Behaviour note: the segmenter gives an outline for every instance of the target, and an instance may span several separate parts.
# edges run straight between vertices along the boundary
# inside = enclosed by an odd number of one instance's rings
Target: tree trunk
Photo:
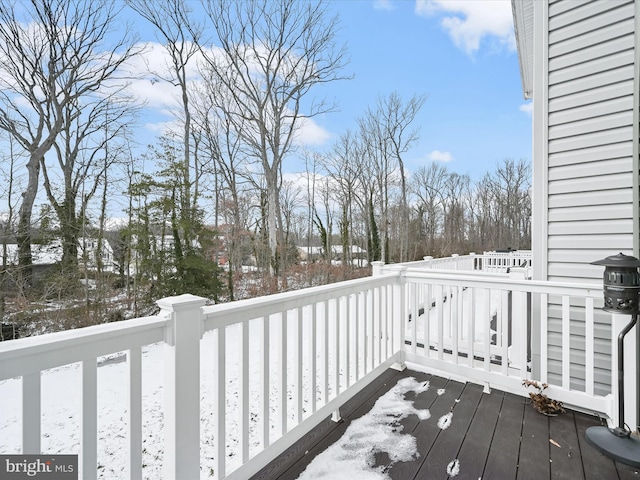
[[[272,276],[278,274],[278,259],[277,242],[278,238],[277,219],[277,201],[278,193],[277,176],[274,169],[269,168],[265,168],[267,193],[267,236],[269,252],[269,272]]]
[[[31,250],[32,237],[31,222],[33,206],[37,195],[41,156],[39,151],[31,155],[27,164],[28,176],[28,183],[23,195],[22,203],[19,210],[17,233],[16,237],[18,245],[18,251],[19,275],[23,283],[28,286],[31,286],[33,279],[33,262]]]

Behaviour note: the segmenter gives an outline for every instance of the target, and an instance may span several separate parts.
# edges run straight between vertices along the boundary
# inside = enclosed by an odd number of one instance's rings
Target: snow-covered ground
[[[41,379],[42,397],[42,452],[54,454],[80,454],[81,411],[81,369],[78,363],[43,372]],[[98,367],[98,467],[101,479],[124,479],[127,450],[127,375],[126,364],[116,359],[114,363],[107,363]],[[161,478],[163,444],[162,439],[162,388],[163,378],[162,345],[153,345],[144,349],[143,354],[143,461],[146,466],[144,470],[147,478]],[[21,383],[18,378],[0,382],[0,396],[3,404],[0,410],[0,452],[8,454],[19,453],[21,436]]]
[[[418,384],[407,379],[401,382],[379,401],[368,416],[352,425],[342,440],[324,454],[326,460],[317,460],[325,467],[311,467],[303,478],[334,478],[338,471],[342,479],[348,471],[352,478],[387,478],[381,473],[373,470],[368,456],[360,452],[358,439],[366,435],[368,446],[375,439],[376,450],[388,452],[392,462],[403,461],[415,455],[415,440],[395,428],[399,419],[413,413],[426,420],[429,412],[414,410],[412,403],[402,399],[408,390],[418,392],[428,388],[428,384]],[[100,479],[125,479],[127,456],[127,365],[123,354],[99,359],[98,376],[98,465]],[[42,452],[54,454],[80,454],[81,410],[81,369],[78,363],[42,372]],[[149,479],[162,479],[163,457],[163,420],[164,344],[146,346],[142,351],[143,407],[143,475]],[[215,472],[214,417],[214,374],[211,360],[214,356],[214,333],[206,332],[201,344],[201,478],[213,478]],[[227,397],[226,414],[227,472],[240,466],[239,443],[240,408],[237,395],[240,363],[240,329],[230,326],[227,330]],[[20,453],[21,429],[21,383],[18,378],[0,382],[0,454]],[[259,342],[261,326],[250,325],[249,356],[250,365],[255,365],[261,358]],[[260,386],[259,369],[253,368],[250,379],[250,410],[259,411]],[[279,368],[275,362],[270,367],[271,383],[270,409],[274,414],[277,408]],[[250,427],[250,454],[256,453],[260,447],[258,424],[252,416]],[[279,337],[279,322],[271,322],[272,345],[276,345]],[[288,338],[297,338],[297,321],[288,321]],[[272,415],[270,430],[275,440],[280,428],[274,424],[277,415]],[[308,362],[302,364],[306,392],[309,379]],[[426,317],[433,319],[433,311],[428,315],[420,315],[418,323],[421,334]],[[310,393],[306,393],[302,401],[305,412],[309,412]],[[295,388],[290,380],[287,394],[293,404]],[[293,354],[290,350],[289,378],[293,379]],[[351,442],[353,455],[345,455],[345,442]],[[464,312],[470,311],[470,299],[464,294]],[[476,324],[476,342],[484,331]],[[450,419],[439,419],[446,426]],[[288,416],[293,419],[295,413],[292,409]],[[309,314],[306,310],[303,314],[303,322]],[[304,326],[302,336],[309,334]],[[320,400],[323,391],[315,393]],[[328,471],[327,477],[322,476],[322,471]],[[333,469],[327,470],[325,465],[332,465]],[[330,327],[334,319],[329,315]],[[495,310],[493,297],[491,311]],[[330,365],[330,375],[335,369]]]
[[[300,476],[300,480],[339,479],[346,478],[380,480],[390,478],[383,470],[374,466],[376,453],[386,452],[392,464],[418,458],[415,437],[401,431],[400,420],[415,413],[422,421],[430,419],[429,409],[415,409],[412,401],[405,398],[408,392],[422,393],[428,390],[430,382],[419,382],[410,377],[401,380],[386,394],[379,398],[369,413],[353,421],[341,439],[317,457]],[[79,378],[80,370],[77,365],[54,369],[43,374],[43,413],[42,417],[43,451],[50,453],[79,453],[80,383]],[[99,420],[98,459],[99,479],[124,479],[126,459],[126,411],[124,362],[115,362],[99,367]],[[153,345],[143,353],[145,373],[143,407],[143,472],[145,478],[154,479],[162,478],[163,445],[162,440],[162,345]],[[0,411],[0,451],[8,454],[19,453],[20,429],[20,381],[10,380],[0,383],[3,407]],[[212,478],[214,471],[214,447],[211,437],[205,438],[211,432],[212,424],[211,395],[204,389],[203,393],[202,416],[201,478]],[[237,404],[229,404],[228,431],[237,432],[236,424]],[[437,419],[437,426],[444,430],[452,423],[451,413]],[[226,441],[237,444],[237,437],[232,433]],[[230,458],[229,469],[239,465]],[[443,394],[445,390],[441,389],[436,393]]]
[[[128,368],[123,353],[98,358],[98,459],[99,479],[126,479],[128,425],[127,418]],[[80,454],[81,410],[81,364],[72,364],[42,372],[42,452],[54,454]],[[164,344],[153,344],[142,349],[143,474],[145,478],[156,480],[162,478],[163,458],[163,422]],[[240,466],[239,441],[240,423],[239,386],[241,358],[241,331],[238,325],[226,328],[226,369],[227,387],[226,417],[227,473]],[[215,383],[213,364],[216,337],[212,331],[204,334],[201,344],[201,478],[213,478],[215,473],[214,411]],[[20,454],[22,389],[20,379],[11,379],[0,382],[0,452],[4,454]],[[260,412],[261,381],[259,368],[250,368],[249,389],[249,403],[252,414],[249,429],[250,455],[260,450],[260,436],[259,425],[253,412]],[[270,429],[272,442],[278,437],[280,427],[276,424],[278,403],[279,367],[273,353],[270,369]],[[262,323],[252,320],[249,324],[249,365],[258,365],[262,354],[260,344]],[[288,374],[287,393],[290,405],[294,405],[295,395],[295,352],[290,348],[287,353]],[[304,417],[310,412],[309,363],[306,359],[302,362],[304,390],[302,400]],[[281,328],[279,320],[272,320],[270,328],[271,346],[277,346]],[[297,337],[298,322],[295,317],[288,319],[287,335],[292,339]],[[295,424],[295,411],[292,407],[287,413],[290,426]],[[329,383],[333,384],[333,365],[330,359]],[[330,336],[335,335],[331,329],[334,315],[329,313]],[[321,399],[322,391],[316,391],[317,399]],[[309,334],[304,326],[302,336]],[[303,318],[307,315],[303,308]]]

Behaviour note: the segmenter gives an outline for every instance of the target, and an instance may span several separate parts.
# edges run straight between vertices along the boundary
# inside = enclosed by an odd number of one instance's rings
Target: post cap
[[[630,268],[635,268],[640,267],[640,261],[635,257],[626,255],[622,253],[618,253],[618,254],[606,257],[606,258],[592,262],[590,263],[593,265],[601,265],[607,267]]]

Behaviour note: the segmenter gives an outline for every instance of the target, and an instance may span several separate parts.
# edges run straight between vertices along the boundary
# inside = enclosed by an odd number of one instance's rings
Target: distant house
[[[317,261],[326,258],[326,248],[319,246],[297,246],[301,261],[310,262]],[[351,245],[351,258],[354,264],[362,265],[366,264],[367,255],[367,251],[356,245]],[[331,245],[331,262],[341,262],[343,258],[343,245]]]
[[[367,251],[362,248],[356,245],[351,245],[350,248],[352,262],[356,263],[361,260],[366,260]],[[331,245],[331,257],[333,261],[342,261],[344,257],[343,245]]]
[[[323,252],[322,247],[316,246],[296,246],[298,251],[300,260],[304,262],[312,262],[321,260],[323,257]]]
[[[115,258],[114,251],[110,243],[106,238],[102,240],[101,250],[98,252],[98,239],[89,237],[90,238],[81,239],[78,251],[78,257],[81,265],[83,265],[86,258],[86,270],[93,271],[97,270],[97,264],[98,256],[101,256],[102,269],[104,272],[117,273],[119,269],[119,266]]]
[[[221,267],[225,269],[229,268],[230,254],[230,239],[235,235],[235,241],[236,255],[240,255],[240,263],[244,266],[256,266],[256,260],[252,253],[252,236],[251,231],[226,224],[215,226],[208,226],[207,228],[215,233],[212,244],[208,248],[207,255]]]
[[[86,267],[88,271],[95,271],[97,267],[98,254],[100,254],[102,259],[103,271],[108,272],[118,272],[118,266],[115,261],[113,249],[107,239],[103,240],[100,253],[98,252],[98,239],[94,238],[86,238],[80,240],[78,247],[78,256],[79,264],[83,267],[86,259]],[[60,239],[55,239],[45,244],[31,244],[32,262],[37,273],[50,268],[62,260],[62,243]],[[7,250],[7,264],[18,265],[18,245],[14,242],[6,244]]]

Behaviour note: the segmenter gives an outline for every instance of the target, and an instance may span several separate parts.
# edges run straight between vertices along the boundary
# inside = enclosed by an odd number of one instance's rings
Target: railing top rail
[[[461,285],[478,288],[501,289],[555,295],[576,295],[597,298],[602,298],[602,286],[597,285],[529,280],[510,277],[506,280],[504,275],[468,275],[472,272],[445,272],[441,270],[434,271],[430,270],[407,269],[405,273],[405,280],[423,281],[433,280],[442,285]]]
[[[0,380],[16,377],[104,355],[158,342],[164,339],[164,333],[166,318],[162,316],[151,316],[124,321],[87,327],[66,331],[8,341],[0,343]]]
[[[466,260],[489,259],[532,259],[532,250],[515,250],[510,252],[501,252],[489,251],[481,253],[471,253],[463,255],[454,255],[446,257],[426,257],[423,259],[410,262],[405,262],[399,265],[409,267],[428,266],[432,266],[449,263],[458,263]]]
[[[375,276],[345,281],[327,285],[307,288],[300,290],[280,293],[262,297],[231,302],[203,307],[204,319],[215,320],[215,325],[209,322],[204,325],[206,330],[225,325],[229,325],[243,320],[261,317],[309,305],[342,296],[360,292],[367,289],[379,287],[391,284],[393,280],[398,278],[398,271]]]
[[[476,256],[483,256],[481,255],[488,256],[532,256],[532,250],[514,250],[508,252],[490,251],[486,251],[481,254],[476,254]]]
[[[440,274],[449,275],[457,277],[467,277],[487,279],[505,278],[510,278],[510,274],[506,273],[477,270],[465,270],[443,269],[439,269],[435,270],[427,270],[428,272],[432,272]],[[425,272],[425,268],[413,267],[407,267],[406,272],[413,273],[420,273]]]

